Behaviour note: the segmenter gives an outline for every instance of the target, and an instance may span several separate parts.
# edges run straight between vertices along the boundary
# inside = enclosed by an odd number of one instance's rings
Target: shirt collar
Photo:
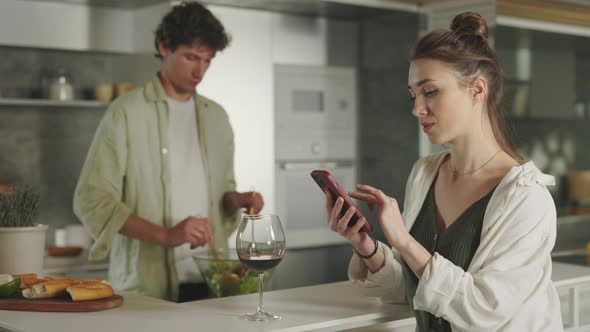
[[[144,96],[148,102],[164,102],[166,99],[166,94],[159,78],[159,74],[157,74],[147,83],[144,92]],[[193,99],[194,99],[198,107],[203,107],[203,110],[206,106],[204,100],[203,102],[196,91],[195,91],[193,95]]]

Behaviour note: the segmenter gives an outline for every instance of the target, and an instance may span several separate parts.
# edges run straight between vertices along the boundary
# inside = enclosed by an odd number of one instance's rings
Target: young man
[[[90,260],[104,259],[110,251],[109,280],[116,289],[135,292],[164,299],[185,301],[206,295],[206,288],[191,255],[192,249],[208,245],[220,248],[227,247],[227,239],[237,226],[240,208],[248,208],[257,214],[263,207],[262,197],[257,193],[239,193],[235,191],[233,160],[234,154],[233,133],[226,113],[218,104],[196,93],[196,88],[203,78],[217,51],[223,50],[230,42],[223,26],[213,14],[199,3],[191,2],[175,6],[161,21],[155,34],[156,56],[162,60],[160,72],[148,83],[114,101],[99,125],[78,182],[74,197],[74,211],[95,240],[90,252]]]

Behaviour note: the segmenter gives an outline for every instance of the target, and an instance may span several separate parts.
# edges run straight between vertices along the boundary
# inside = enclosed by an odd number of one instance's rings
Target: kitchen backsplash
[[[41,210],[39,222],[51,225],[46,239],[49,246],[53,243],[53,230],[78,221],[72,212],[72,197],[79,173],[95,131],[107,107],[78,107],[28,106],[0,105],[0,182],[6,182],[30,185],[39,190],[41,195]],[[95,85],[99,83],[131,82],[136,84],[153,74],[153,70],[141,70],[137,68],[156,68],[150,65],[155,61],[151,55],[129,55],[6,47],[0,47],[0,98],[38,98],[42,93],[41,79],[44,72],[62,66],[71,76],[76,99],[94,99],[93,92]]]
[[[157,64],[155,58],[150,54],[138,55],[90,52],[82,52],[11,47],[0,47],[0,97],[7,98],[42,98],[44,88],[43,80],[58,68],[62,68],[70,75],[75,92],[75,99],[94,99],[94,87],[100,83],[130,82],[135,83],[145,80],[152,72],[147,73],[137,69],[146,64]]]
[[[77,222],[72,210],[72,194],[85,156],[99,121],[104,113],[104,108],[81,109],[71,108],[51,108],[11,107],[1,106],[0,113],[0,181],[30,185],[39,190],[41,195],[41,210],[39,222],[50,225],[51,229],[48,234],[53,234],[53,229]],[[48,235],[48,243],[53,243],[52,237]]]

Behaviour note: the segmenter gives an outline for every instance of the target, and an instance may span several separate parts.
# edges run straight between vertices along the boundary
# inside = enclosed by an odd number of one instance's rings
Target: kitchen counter
[[[93,313],[51,313],[8,311],[0,311],[0,330],[36,332],[34,331],[73,331],[82,330],[90,332],[119,331],[129,332],[137,330],[141,327],[141,331],[183,331],[190,330],[213,331],[301,331],[338,330],[413,317],[408,305],[383,305],[375,298],[365,297],[347,282],[328,284],[268,292],[264,293],[265,307],[269,311],[283,315],[283,320],[268,322],[251,322],[240,319],[239,315],[256,310],[258,295],[254,294],[178,304],[148,297],[131,294],[124,294],[124,304],[119,308]]]
[[[264,297],[266,310],[283,315],[283,319],[279,321],[259,323],[246,321],[237,317],[242,314],[256,310],[258,298],[256,294],[178,304],[148,297],[124,293],[125,302],[121,307],[101,312],[87,313],[52,313],[5,311],[0,311],[0,330],[33,332],[40,331],[75,331],[82,330],[91,332],[116,331],[156,331],[198,330],[207,331],[280,331],[284,332],[309,331],[336,331],[368,326],[382,326],[386,324],[388,328],[413,325],[412,313],[408,305],[381,304],[377,299],[364,296],[359,289],[350,286],[349,281],[329,284],[266,292]],[[583,285],[590,285],[590,268],[558,263],[554,263],[553,280],[561,289]]]

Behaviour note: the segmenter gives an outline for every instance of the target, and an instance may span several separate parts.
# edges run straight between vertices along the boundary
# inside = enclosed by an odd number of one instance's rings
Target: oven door
[[[321,169],[329,171],[346,191],[353,190],[356,183],[356,169],[353,161],[325,161],[323,162],[278,162],[276,174],[277,195],[276,199],[277,205],[277,212],[284,224],[289,248],[319,247],[346,243],[348,241],[330,230],[327,221],[325,195],[309,174],[316,169]]]

